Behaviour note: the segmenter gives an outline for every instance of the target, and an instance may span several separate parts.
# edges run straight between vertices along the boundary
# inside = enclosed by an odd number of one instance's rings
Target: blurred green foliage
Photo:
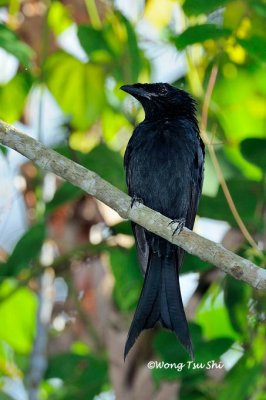
[[[126,190],[123,169],[122,156],[134,124],[144,116],[139,106],[127,107],[125,94],[119,91],[119,87],[126,83],[151,81],[153,59],[142,49],[148,45],[139,33],[138,25],[144,18],[165,46],[171,46],[185,58],[186,72],[173,83],[189,91],[197,100],[200,119],[211,70],[215,64],[219,69],[209,109],[207,135],[214,148],[229,189],[243,222],[257,242],[265,243],[266,143],[266,81],[265,64],[266,60],[265,1],[237,0],[159,1],[151,0],[145,2],[138,18],[127,18],[110,3],[102,9],[101,2],[90,2],[95,7],[87,7],[86,15],[58,1],[45,2],[41,30],[23,15],[23,8],[18,0],[0,2],[7,11],[7,22],[0,24],[0,47],[15,57],[19,64],[18,70],[8,82],[0,84],[0,118],[10,123],[25,119],[27,102],[32,91],[38,87],[48,89],[65,115],[66,138],[56,150],[95,172],[122,190]],[[229,362],[222,379],[209,373],[206,369],[154,369],[151,374],[158,385],[165,380],[180,380],[180,398],[186,400],[215,399],[244,399],[261,400],[266,398],[265,379],[266,344],[265,311],[266,297],[240,281],[216,275],[216,282],[203,281],[213,267],[187,254],[182,272],[198,272],[204,285],[190,328],[194,345],[196,362],[206,363],[210,360],[217,360],[231,348],[238,357],[238,361]],[[80,201],[83,196],[82,192],[68,183],[59,185],[52,200],[42,205],[43,212],[37,212],[37,218],[18,242],[5,262],[0,263],[0,377],[25,378],[29,367],[29,358],[34,341],[37,304],[36,287],[31,284],[41,267],[39,259],[43,242],[49,238],[49,220],[60,207]],[[41,387],[42,399],[92,399],[103,390],[111,386],[106,348],[99,353],[96,348],[79,355],[72,349],[67,352],[48,356],[48,367]],[[141,290],[142,278],[138,268],[135,247],[123,247],[107,241],[103,253],[108,255],[110,270],[114,280],[113,301],[118,312],[129,321],[129,315],[135,307]],[[228,206],[211,160],[207,152],[203,194],[199,209],[199,216],[228,222],[233,228],[239,228]],[[153,358],[170,363],[186,363],[189,358],[172,333],[161,330],[154,335],[152,342]],[[76,38],[85,55],[82,60],[60,47],[57,39],[71,27],[76,28]],[[242,240],[236,247],[236,252],[265,268],[266,252],[254,249]],[[132,237],[129,222],[122,222],[112,227],[112,238],[122,235]],[[34,184],[33,191],[41,202],[42,183],[40,178]],[[58,390],[51,382],[51,378],[59,378],[62,384]],[[68,256],[61,255],[70,265],[73,248]],[[0,399],[9,398],[0,387]],[[1,146],[1,155],[6,156],[6,150]],[[172,17],[178,11],[178,22]],[[61,276],[59,271],[54,268],[55,275]],[[97,16],[97,8],[102,10]]]

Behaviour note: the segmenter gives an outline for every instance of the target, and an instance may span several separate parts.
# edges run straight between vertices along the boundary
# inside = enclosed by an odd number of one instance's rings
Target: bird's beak
[[[120,87],[120,89],[128,93],[134,97],[138,99],[143,97],[149,99],[150,101],[151,97],[151,94],[144,90],[145,89],[141,87],[137,87],[133,85],[124,85]]]

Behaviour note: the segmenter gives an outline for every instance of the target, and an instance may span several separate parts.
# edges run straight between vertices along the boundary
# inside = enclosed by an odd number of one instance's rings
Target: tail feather
[[[194,357],[188,326],[184,309],[181,295],[179,279],[176,268],[176,262],[173,262],[173,259],[168,257],[164,259],[164,265],[162,269],[162,279],[164,283],[166,290],[165,289],[167,308],[167,314],[170,314],[171,328],[168,325],[168,328],[175,332],[175,333],[182,344],[188,351],[192,358]],[[164,309],[162,309],[162,320],[164,315]]]
[[[124,355],[124,359],[125,359],[129,351],[134,344],[137,338],[143,329],[152,328],[158,320],[160,315],[160,305],[158,300],[160,297],[161,267],[160,263],[160,259],[157,257],[152,264],[149,260],[147,270],[145,276],[143,287],[141,293],[135,313],[128,335],[127,341],[125,346]]]
[[[138,304],[128,335],[125,347],[124,358],[125,359],[129,351],[134,344],[141,331],[145,329],[151,328],[155,325],[157,321],[161,322],[163,326],[175,332],[180,341],[193,358],[192,344],[190,338],[188,326],[183,306],[181,295],[178,275],[177,270],[177,260],[174,254],[169,257],[159,257],[156,253],[151,253],[149,260],[144,282]]]

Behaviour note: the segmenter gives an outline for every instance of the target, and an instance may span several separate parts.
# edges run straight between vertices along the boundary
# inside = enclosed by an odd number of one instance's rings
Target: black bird
[[[144,106],[145,118],[135,129],[127,147],[124,158],[124,164],[129,195],[133,197],[133,202],[137,200],[177,222],[177,231],[181,230],[183,225],[192,230],[202,189],[204,158],[204,145],[201,139],[196,117],[196,103],[189,94],[166,83],[144,84],[137,83],[132,85],[125,85],[120,88],[134,97]],[[179,282],[179,273],[184,253],[182,249],[148,231],[136,224],[132,223],[133,230],[136,242],[138,256],[142,271],[145,275],[144,283],[135,314],[129,331],[124,353],[124,359],[142,330],[152,328],[158,320],[164,327],[176,333],[177,337],[193,358],[193,351],[187,322],[182,301]]]

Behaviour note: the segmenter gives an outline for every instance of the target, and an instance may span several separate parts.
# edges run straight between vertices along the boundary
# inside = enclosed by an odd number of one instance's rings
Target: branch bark
[[[116,211],[122,218],[131,220],[157,235],[182,248],[189,253],[198,257],[204,261],[209,262],[232,276],[249,284],[254,288],[266,290],[266,270],[262,269],[251,262],[237,255],[226,249],[221,245],[204,238],[186,228],[178,235],[173,236],[173,230],[174,226],[170,226],[170,219],[151,209],[141,204],[136,204],[131,208],[131,198],[127,195],[106,181],[101,178],[95,173],[53,151],[34,139],[24,134],[5,122],[0,121],[0,143],[15,150],[31,160],[42,169],[52,172],[98,199]]]

